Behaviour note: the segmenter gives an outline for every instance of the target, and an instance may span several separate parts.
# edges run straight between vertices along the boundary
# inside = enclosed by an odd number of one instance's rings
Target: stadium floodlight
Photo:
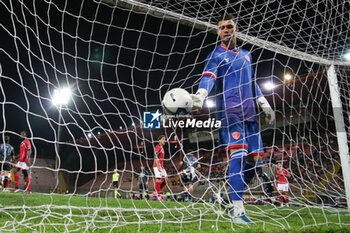
[[[345,55],[344,53],[344,58],[348,61],[350,61],[350,51],[348,51]]]
[[[215,107],[215,102],[212,100],[208,99],[206,102],[206,106],[209,108],[211,108]]]
[[[267,90],[273,90],[275,88],[275,84],[273,82],[269,81],[265,83],[264,84],[264,88]]]
[[[288,73],[287,72],[284,76],[284,80],[287,81],[291,80],[292,79],[292,75]]]
[[[52,102],[55,106],[62,107],[60,106],[64,105],[68,104],[70,99],[71,99],[71,92],[70,88],[61,88],[54,90],[54,93],[52,98]]]

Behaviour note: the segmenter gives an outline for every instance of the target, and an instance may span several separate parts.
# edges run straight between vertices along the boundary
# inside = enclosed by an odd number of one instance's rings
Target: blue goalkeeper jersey
[[[199,88],[203,88],[210,92],[215,85],[216,101],[216,117],[218,120],[231,119],[235,119],[241,121],[257,121],[258,119],[256,112],[256,99],[263,96],[261,91],[254,79],[254,74],[252,66],[252,58],[250,52],[240,48],[232,49],[228,49],[220,45],[208,55],[205,66],[199,86]]]

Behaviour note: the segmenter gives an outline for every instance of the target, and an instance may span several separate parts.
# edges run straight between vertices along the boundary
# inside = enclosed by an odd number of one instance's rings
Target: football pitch
[[[221,212],[217,205],[200,203],[195,204],[172,202],[162,202],[139,200],[120,200],[91,197],[82,197],[66,195],[31,194],[0,192],[0,232],[126,232],[130,233],[135,232],[247,232],[251,233],[256,232],[350,232],[350,213],[345,209],[306,207],[284,207],[247,205],[248,216],[258,224],[251,226],[245,226],[233,224],[225,213]]]

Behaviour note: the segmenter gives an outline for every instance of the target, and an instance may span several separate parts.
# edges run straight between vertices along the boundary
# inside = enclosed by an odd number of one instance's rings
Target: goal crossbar
[[[170,21],[175,22],[191,27],[195,28],[199,30],[205,30],[211,33],[216,33],[217,26],[207,22],[203,21],[197,18],[190,17],[174,12],[157,7],[149,5],[145,3],[134,0],[102,0],[106,3],[117,6],[123,8],[133,10],[134,12],[143,13],[150,15]],[[237,39],[245,42],[259,47],[273,52],[291,57],[310,62],[329,66],[333,65],[346,66],[350,64],[344,61],[336,60],[330,60],[326,59],[300,51],[283,46],[239,32],[236,32]]]

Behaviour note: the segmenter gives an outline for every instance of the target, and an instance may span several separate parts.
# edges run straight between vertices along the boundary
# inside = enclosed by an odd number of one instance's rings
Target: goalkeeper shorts
[[[228,120],[224,118],[222,121],[221,127],[219,131],[219,141],[220,149],[227,151],[231,149],[236,149],[240,148],[248,150],[248,154],[257,155],[263,155],[264,153],[262,141],[258,123],[256,122],[242,121],[238,121],[234,119],[230,119]]]

